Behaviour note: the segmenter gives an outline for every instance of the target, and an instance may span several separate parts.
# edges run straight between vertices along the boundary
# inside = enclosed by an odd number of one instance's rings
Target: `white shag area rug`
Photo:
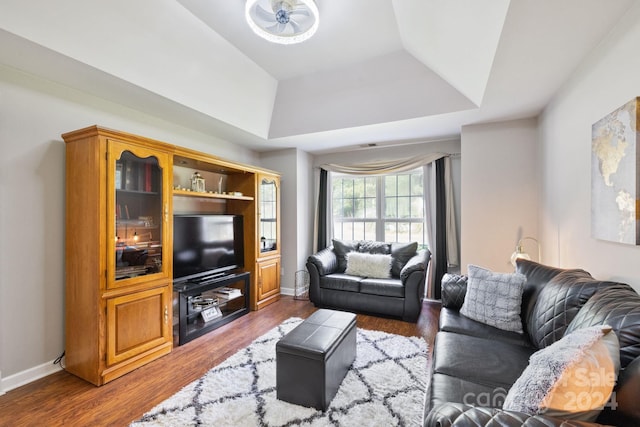
[[[276,398],[276,342],[303,320],[296,318],[291,318],[253,342],[165,401],[155,407],[140,419],[132,423],[130,427],[155,426],[270,426],[307,426],[312,427],[329,426],[417,426],[422,424],[425,388],[428,377],[427,368],[427,347],[424,339],[416,337],[405,337],[378,331],[357,329],[357,356],[326,412],[281,401]]]

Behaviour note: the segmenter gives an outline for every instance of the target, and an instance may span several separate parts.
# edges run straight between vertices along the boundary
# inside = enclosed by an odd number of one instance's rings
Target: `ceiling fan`
[[[273,43],[288,44],[299,43],[311,37],[317,30],[319,23],[319,15],[317,6],[314,0],[247,0],[245,8],[245,17],[252,30],[258,35]]]

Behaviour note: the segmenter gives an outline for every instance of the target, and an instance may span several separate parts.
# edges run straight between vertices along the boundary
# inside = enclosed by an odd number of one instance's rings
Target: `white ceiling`
[[[109,0],[1,0],[0,27],[0,62],[184,125],[262,151],[294,146],[310,152],[338,150],[355,145],[376,143],[383,145],[456,137],[465,124],[536,116],[576,68],[636,2],[624,0],[317,0],[321,24],[314,38],[295,46],[274,45],[257,37],[244,22],[244,0]]]

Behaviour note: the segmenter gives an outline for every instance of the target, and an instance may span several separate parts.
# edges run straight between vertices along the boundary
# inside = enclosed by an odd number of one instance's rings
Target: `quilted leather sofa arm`
[[[462,307],[466,293],[468,278],[466,275],[460,275],[448,273],[445,273],[441,282],[441,299],[443,307],[458,310]]]
[[[424,423],[424,427],[477,427],[483,426],[500,427],[518,427],[522,426],[527,427],[593,427],[602,426],[601,424],[579,421],[562,419],[540,415],[530,415],[519,412],[502,410],[498,408],[480,407],[475,407],[459,403],[443,403],[433,408],[433,409],[425,419]]]

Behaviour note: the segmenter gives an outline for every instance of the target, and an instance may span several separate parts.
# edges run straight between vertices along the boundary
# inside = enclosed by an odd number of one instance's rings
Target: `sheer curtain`
[[[455,225],[455,216],[449,154],[439,153],[433,153],[404,159],[388,161],[382,161],[352,165],[328,164],[321,165],[317,173],[317,199],[314,232],[315,248],[319,250],[328,247],[332,237],[331,220],[331,200],[329,188],[330,171],[355,175],[377,175],[397,173],[423,167],[425,210],[425,226],[428,244],[432,254],[428,275],[427,297],[440,299],[440,281],[448,266],[458,264],[458,247]]]

